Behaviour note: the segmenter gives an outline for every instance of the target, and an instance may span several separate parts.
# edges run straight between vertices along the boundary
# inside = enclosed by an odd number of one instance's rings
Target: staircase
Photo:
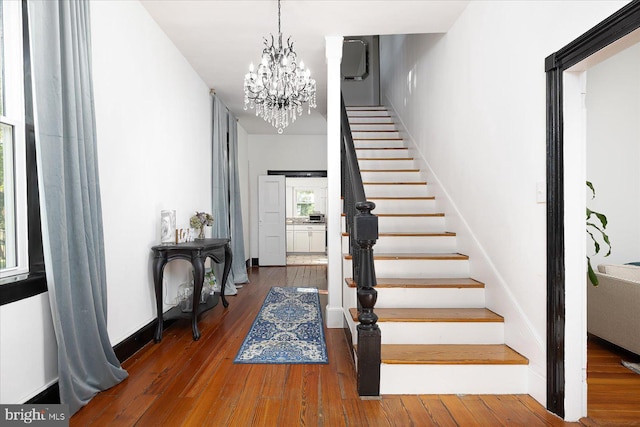
[[[456,251],[456,233],[447,229],[445,215],[438,211],[437,203],[410,153],[408,145],[401,137],[388,111],[383,107],[346,107],[367,199],[376,203],[375,213],[379,218],[379,239],[374,247],[378,297],[375,309],[382,336],[380,394],[506,394],[527,393],[528,360],[504,344],[504,318],[485,307],[485,285],[469,277],[469,257]],[[351,278],[351,257],[348,253],[349,243],[347,234],[343,233],[344,310],[355,345],[357,337],[356,285]]]

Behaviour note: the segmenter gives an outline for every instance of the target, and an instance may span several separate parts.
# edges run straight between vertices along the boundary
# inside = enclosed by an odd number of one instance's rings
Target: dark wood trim
[[[251,265],[255,267],[259,266],[259,258],[252,258],[251,261]]]
[[[640,27],[640,0],[635,0],[624,7],[561,49],[545,59],[545,69],[547,76],[547,296],[547,409],[564,418],[565,376],[565,264],[564,219],[563,114],[563,92],[562,77],[565,70]]]
[[[283,175],[287,177],[327,177],[327,170],[268,170],[267,173],[269,175]]]
[[[25,404],[33,405],[38,404],[61,404],[60,396],[59,385],[57,381],[56,382],[40,393],[27,401]]]
[[[564,217],[564,182],[563,159],[563,134],[557,130],[562,129],[562,96],[558,97],[558,93],[562,94],[562,71],[557,69],[547,73],[547,139],[553,143],[547,143],[547,409],[564,418],[564,402],[565,386],[564,363],[565,334],[564,330],[565,312]]]
[[[126,360],[153,340],[156,324],[156,320],[154,319],[146,325],[120,343],[113,347],[116,356],[121,363]],[[39,394],[28,400],[25,404],[60,404],[60,395],[58,381],[50,386]],[[164,322],[165,329],[171,326],[178,319],[169,319]]]
[[[37,295],[41,293],[47,292],[47,287],[46,278],[43,273],[38,273],[34,274],[28,274],[7,278],[0,281],[0,306],[11,303]]]
[[[119,361],[122,363],[142,348],[147,344],[152,341],[157,323],[155,319],[118,344],[113,347],[114,352]],[[177,319],[168,319],[164,321],[164,329],[166,329],[172,325]]]

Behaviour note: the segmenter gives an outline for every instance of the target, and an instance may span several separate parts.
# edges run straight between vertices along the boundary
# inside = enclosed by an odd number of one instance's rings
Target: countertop
[[[301,224],[306,225],[325,225],[326,223],[325,221],[321,222],[311,221],[305,218],[286,218],[286,225],[297,225]]]

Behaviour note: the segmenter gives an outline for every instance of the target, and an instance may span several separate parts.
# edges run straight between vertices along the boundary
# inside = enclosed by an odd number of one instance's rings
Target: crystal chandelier
[[[316,105],[316,81],[310,77],[310,70],[305,68],[303,62],[297,62],[297,56],[290,37],[284,47],[282,41],[280,11],[280,0],[278,0],[278,32],[277,47],[273,35],[270,41],[265,38],[261,62],[255,71],[252,63],[244,80],[244,109],[255,108],[256,114],[278,129],[279,134],[302,113],[304,103],[308,103],[308,114]]]

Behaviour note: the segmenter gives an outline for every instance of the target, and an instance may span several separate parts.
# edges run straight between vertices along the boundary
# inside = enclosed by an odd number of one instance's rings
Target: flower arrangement
[[[214,220],[212,215],[208,213],[202,212],[196,212],[190,219],[190,225],[191,227],[199,229],[199,233],[198,238],[203,239],[205,236],[204,227],[212,225]]]

